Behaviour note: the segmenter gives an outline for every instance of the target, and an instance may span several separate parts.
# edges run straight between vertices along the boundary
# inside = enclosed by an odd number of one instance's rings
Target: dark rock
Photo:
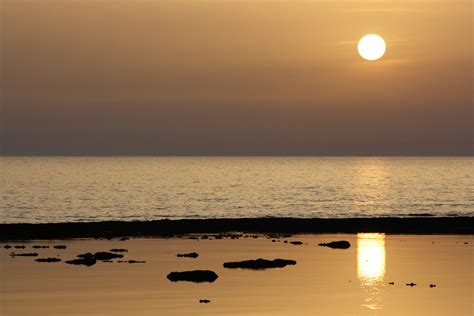
[[[9,245],[8,245],[4,245],[4,247],[2,248],[9,249],[13,247]]]
[[[406,286],[408,286],[412,287],[418,285],[412,282],[411,283],[407,283]]]
[[[11,253],[10,256],[13,257],[19,256],[28,257],[34,257],[38,256],[38,253]]]
[[[65,245],[56,245],[52,248],[59,249],[65,249],[68,247]]]
[[[14,247],[14,248],[19,249],[25,249],[25,246],[24,245],[18,246],[19,245],[15,246]]]
[[[138,263],[145,263],[145,261],[135,260],[119,260],[116,262],[121,263],[131,263],[129,264]]]
[[[218,276],[215,272],[208,270],[194,270],[194,271],[172,272],[167,275],[167,277],[169,280],[174,282],[179,281],[186,281],[199,283],[202,282],[214,282],[218,277]]]
[[[323,246],[335,249],[346,249],[350,248],[351,244],[347,241],[343,240],[341,241],[335,241],[327,243],[320,243],[319,246]]]
[[[59,262],[62,260],[58,258],[39,258],[34,260],[37,262],[41,262],[48,263]]]
[[[97,252],[93,255],[96,260],[109,260],[117,258],[123,258],[124,256],[120,254],[117,254],[109,252]]]
[[[288,241],[286,240],[284,240],[284,243],[288,243]]]
[[[67,261],[66,262],[67,264],[80,265],[91,266],[95,264],[96,264],[96,260],[92,254],[91,253],[88,253],[84,254],[78,255],[79,259],[75,259]]]
[[[128,252],[128,251],[127,249],[119,248],[115,248],[110,250],[112,252],[120,252],[118,253]]]
[[[199,240],[199,238],[195,237],[188,237],[188,239],[195,240]]]
[[[199,303],[202,303],[207,304],[211,302],[210,300],[206,299],[201,299],[200,298]]]
[[[389,282],[389,285],[394,285],[396,283],[392,282]]]
[[[469,242],[465,242],[463,243],[467,245],[468,243]]]
[[[197,258],[199,256],[198,253],[194,252],[190,253],[177,254],[177,257],[195,258]]]
[[[130,239],[129,237],[124,237],[120,238],[120,241],[126,241]]]
[[[32,248],[37,249],[45,248],[49,248],[49,246],[45,245],[36,245],[32,246]]]
[[[272,240],[272,242],[276,242],[276,240]]]
[[[436,287],[436,284],[430,284],[429,287],[432,288]]]
[[[209,236],[208,235],[204,235],[200,238],[204,240],[205,240],[209,239]]]
[[[300,241],[291,241],[290,244],[297,245],[301,245],[304,243]]]
[[[272,268],[282,268],[288,265],[295,265],[296,261],[292,260],[280,259],[268,260],[260,258],[255,260],[248,260],[237,262],[228,262],[223,265],[226,268],[232,268],[253,269],[258,270]]]

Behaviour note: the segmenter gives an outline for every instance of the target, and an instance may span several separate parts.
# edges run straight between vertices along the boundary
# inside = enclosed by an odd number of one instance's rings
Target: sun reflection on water
[[[371,309],[381,309],[382,307],[381,295],[383,291],[385,271],[385,235],[377,233],[361,233],[357,235],[357,267],[358,277],[365,295],[363,306],[365,306]]]

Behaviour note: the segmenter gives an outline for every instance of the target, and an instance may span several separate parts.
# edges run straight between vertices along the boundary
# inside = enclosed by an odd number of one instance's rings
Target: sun
[[[358,47],[358,51],[361,57],[369,61],[374,61],[380,59],[385,53],[386,49],[386,45],[384,40],[381,36],[374,34],[369,34],[364,36],[359,40]]]

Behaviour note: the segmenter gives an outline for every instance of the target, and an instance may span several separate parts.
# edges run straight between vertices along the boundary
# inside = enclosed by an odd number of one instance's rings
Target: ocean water
[[[34,223],[118,220],[129,221],[138,220],[194,218],[291,217],[307,218],[314,217],[334,218],[349,217],[396,216],[474,216],[474,158],[413,157],[283,157],[1,157],[0,223]]]

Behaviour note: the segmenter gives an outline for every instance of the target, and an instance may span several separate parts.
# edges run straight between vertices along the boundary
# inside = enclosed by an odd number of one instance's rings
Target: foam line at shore
[[[175,220],[162,220],[135,222],[123,222],[119,221],[67,223],[25,224],[0,224],[0,240],[58,239],[75,238],[111,237],[132,236],[168,236],[176,234],[240,232],[265,233],[345,233],[376,232],[398,234],[474,234],[474,217],[432,217],[426,218],[416,217],[414,218],[360,218],[326,219],[317,218],[311,219],[285,218],[254,218],[232,219],[197,219]]]

